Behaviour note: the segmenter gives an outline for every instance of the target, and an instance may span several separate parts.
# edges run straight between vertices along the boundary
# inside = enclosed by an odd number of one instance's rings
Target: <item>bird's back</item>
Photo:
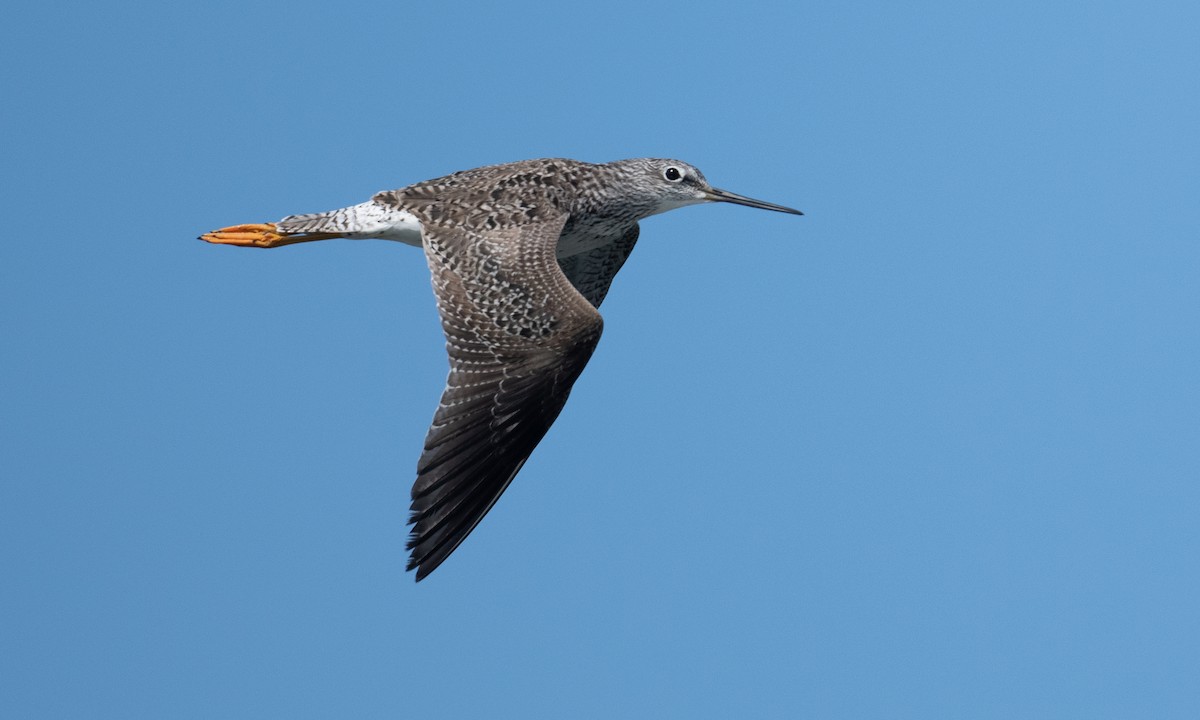
[[[598,166],[569,159],[547,158],[481,167],[417,183],[400,189],[378,193],[374,198],[375,202],[398,207],[413,213],[423,222],[438,226],[462,226],[485,231],[544,221],[552,216],[573,211],[587,175],[594,174]]]

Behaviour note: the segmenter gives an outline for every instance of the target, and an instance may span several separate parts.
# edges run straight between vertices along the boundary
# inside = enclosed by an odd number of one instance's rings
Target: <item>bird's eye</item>
[[[670,182],[677,182],[683,179],[684,173],[678,168],[674,166],[668,166],[663,172],[663,177]]]

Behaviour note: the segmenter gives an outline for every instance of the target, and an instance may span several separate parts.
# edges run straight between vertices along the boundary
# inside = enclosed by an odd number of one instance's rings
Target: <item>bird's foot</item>
[[[201,235],[199,239],[216,244],[226,244],[239,246],[269,248],[289,244],[296,241],[285,234],[278,232],[275,223],[261,223],[257,224],[245,224],[226,227]]]
[[[342,237],[334,233],[289,233],[279,231],[275,223],[261,223],[230,226],[201,235],[199,239],[216,244],[226,244],[247,247],[269,248],[309,241],[330,239]]]

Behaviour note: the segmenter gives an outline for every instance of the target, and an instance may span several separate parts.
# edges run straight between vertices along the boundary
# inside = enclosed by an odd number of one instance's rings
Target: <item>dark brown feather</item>
[[[555,249],[567,217],[565,213],[554,218],[483,231],[479,228],[425,226],[425,247],[451,362],[447,385],[428,434],[412,493],[409,569],[416,569],[418,581],[428,575],[464,540],[501,495],[562,410],[570,390],[589,359],[601,334],[602,320],[593,306],[569,283],[555,260]]]

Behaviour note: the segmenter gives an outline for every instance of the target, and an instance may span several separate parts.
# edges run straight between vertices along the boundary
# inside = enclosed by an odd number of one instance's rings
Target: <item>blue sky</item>
[[[0,74],[5,234],[0,250],[0,716],[28,718],[480,717],[1193,718],[1200,716],[1200,328],[1200,247],[1195,208],[1200,187],[1200,10],[1195,3],[607,3],[551,10],[534,4],[20,4],[10,8]],[[195,241],[213,227],[356,204],[375,192],[478,165],[549,155],[599,161],[644,155],[678,157],[699,166],[716,186],[805,210],[803,219],[730,206],[693,207],[646,220],[640,245],[605,303],[606,335],[559,421],[493,512],[446,564],[419,586],[403,571],[408,489],[446,369],[426,268],[417,250],[392,243],[327,242],[256,252]]]

